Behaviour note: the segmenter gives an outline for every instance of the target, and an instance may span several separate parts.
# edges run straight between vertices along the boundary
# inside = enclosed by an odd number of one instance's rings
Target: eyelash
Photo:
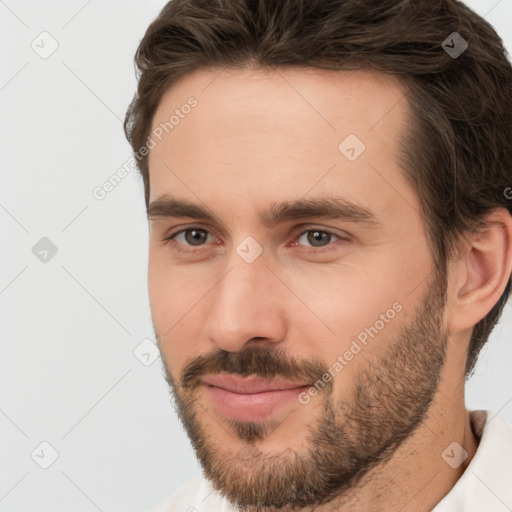
[[[183,233],[194,230],[206,232],[208,234],[213,234],[204,228],[192,226],[178,231],[162,240],[166,244],[172,241],[175,245],[177,250],[181,252],[194,253],[201,252],[205,248],[206,243],[200,246],[195,247],[186,245],[179,242],[175,242],[174,238]],[[347,242],[348,239],[327,230],[315,228],[310,228],[302,231],[295,235],[294,240],[298,240],[305,234],[311,232],[318,232],[327,234],[336,237],[338,239],[324,247],[315,248],[315,247],[300,246],[312,253],[324,253],[336,249],[333,246],[335,242]],[[189,249],[184,249],[179,245],[184,245]],[[298,242],[294,242],[294,246],[299,244]]]

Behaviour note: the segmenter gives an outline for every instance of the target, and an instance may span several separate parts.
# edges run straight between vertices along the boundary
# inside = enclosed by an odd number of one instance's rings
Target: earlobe
[[[472,327],[488,314],[498,301],[506,287],[512,271],[512,218],[508,210],[500,207],[487,216],[476,232],[472,233],[466,233],[464,237],[469,248],[455,265],[458,280],[455,284],[454,295],[450,316],[450,332],[461,331]]]

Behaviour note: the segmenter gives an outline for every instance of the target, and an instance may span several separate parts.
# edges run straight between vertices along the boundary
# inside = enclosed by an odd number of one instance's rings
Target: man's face
[[[182,208],[150,207],[149,294],[155,331],[178,411],[206,474],[230,500],[251,510],[321,503],[340,495],[391,454],[424,418],[434,396],[444,360],[446,336],[443,317],[445,282],[433,269],[417,196],[398,165],[398,136],[405,127],[407,104],[402,87],[390,77],[363,72],[327,72],[290,68],[286,70],[199,71],[185,77],[164,95],[153,121],[153,130],[178,115],[150,153],[150,203],[170,199],[190,203],[210,214],[209,218]],[[328,215],[327,202],[338,202],[339,215]],[[192,96],[198,103],[192,108],[182,108]]]

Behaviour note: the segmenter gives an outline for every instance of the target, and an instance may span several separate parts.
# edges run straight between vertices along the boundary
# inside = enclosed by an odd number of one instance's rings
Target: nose
[[[216,285],[210,294],[210,302],[205,327],[205,335],[220,348],[227,351],[236,352],[251,344],[260,343],[278,343],[285,338],[287,326],[286,304],[290,302],[290,297],[286,298],[286,293],[291,294],[266,265],[265,260],[261,257],[251,263],[246,263],[235,253],[223,278]]]

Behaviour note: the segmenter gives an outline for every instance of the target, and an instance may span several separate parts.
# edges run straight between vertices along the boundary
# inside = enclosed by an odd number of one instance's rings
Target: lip
[[[297,382],[278,379],[262,379],[258,377],[251,376],[243,378],[229,375],[215,375],[201,379],[214,406],[221,415],[239,421],[260,421],[266,419],[279,409],[293,401],[298,402],[298,395],[310,386],[310,383]]]
[[[305,383],[290,381],[279,379],[264,379],[252,376],[241,378],[236,376],[219,374],[219,375],[210,376],[203,379],[203,383],[230,391],[235,393],[246,394],[253,394],[274,391],[280,391],[293,389],[310,385]]]

